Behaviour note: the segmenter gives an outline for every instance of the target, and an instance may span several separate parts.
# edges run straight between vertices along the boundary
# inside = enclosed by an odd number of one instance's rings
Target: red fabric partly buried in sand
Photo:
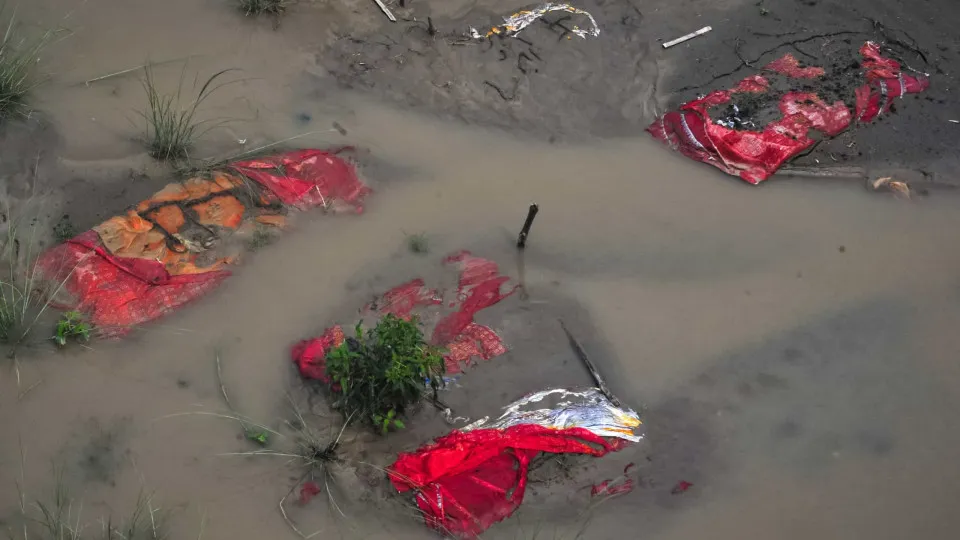
[[[731,95],[744,92],[766,93],[770,83],[761,75],[754,75],[739,82],[733,89],[713,91],[702,98],[681,105],[679,110],[664,114],[646,129],[651,135],[692,159],[715,166],[752,184],[765,180],[785,163],[814,144],[816,140],[808,135],[811,130],[817,130],[828,136],[835,136],[850,126],[853,116],[842,100],[829,105],[814,93],[788,92],[780,100],[781,118],[762,127],[760,131],[740,130],[721,125],[711,119],[709,112],[711,108],[731,102]],[[899,63],[880,54],[880,46],[868,41],[861,49],[866,83],[856,90],[856,120],[867,123],[889,110],[894,98],[923,91],[930,85],[922,74],[905,75]],[[801,67],[796,58],[788,54],[766,65],[764,70],[796,79],[814,79],[826,75],[821,67]]]
[[[286,219],[275,203],[303,208],[321,205],[343,205],[360,212],[362,199],[371,191],[358,178],[352,165],[332,153],[321,150],[300,150],[259,160],[235,163],[227,170],[169,185],[124,215],[116,216],[64,243],[43,252],[37,262],[37,269],[44,279],[62,284],[55,299],[59,308],[81,311],[104,336],[121,336],[135,326],[160,317],[216,288],[230,273],[224,267],[236,259],[232,255],[210,260],[201,256],[208,247],[183,235],[191,227],[211,233],[234,230],[245,224],[252,227],[255,223],[281,226]],[[250,192],[236,172],[250,178],[265,188],[252,207],[246,208],[240,199]]]
[[[618,439],[605,439],[583,428],[553,429],[531,424],[524,424],[504,429],[480,429],[466,432],[454,431],[415,452],[402,454],[387,471],[392,483],[399,492],[417,491],[416,501],[424,515],[427,525],[445,534],[460,538],[474,538],[493,524],[511,515],[524,499],[529,463],[539,452],[587,454],[598,457],[621,448],[625,443]]]
[[[364,197],[370,193],[370,188],[358,180],[354,167],[348,162],[336,156],[346,148],[342,148],[332,151],[311,149],[295,151],[280,155],[233,163],[230,168],[244,176],[254,180],[269,190],[285,204],[304,209],[320,206],[326,207],[331,204],[347,204],[359,213],[363,211],[361,203]]]
[[[455,301],[451,302],[452,312],[441,318],[432,332],[431,343],[445,349],[446,374],[457,374],[477,358],[488,360],[505,353],[507,349],[498,335],[491,329],[474,321],[476,313],[499,302],[513,293],[517,287],[508,285],[509,278],[500,274],[499,266],[493,261],[474,256],[468,252],[462,251],[443,259],[445,264],[455,266],[460,272]],[[444,304],[442,291],[426,287],[425,282],[418,278],[392,288],[366,307],[367,311],[382,315],[391,314],[408,320],[417,310]],[[342,342],[344,333],[339,324],[326,329],[322,336],[298,342],[292,349],[291,356],[304,378],[330,382],[325,374],[325,353]]]

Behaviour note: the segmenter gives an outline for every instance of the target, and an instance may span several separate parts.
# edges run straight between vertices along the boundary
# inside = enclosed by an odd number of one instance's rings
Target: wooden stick
[[[611,392],[594,364],[588,357],[584,349],[568,329],[561,318],[559,322],[568,339],[571,346],[590,372],[600,390],[614,406],[621,407],[621,402]]]
[[[531,204],[528,211],[528,214],[518,238],[517,245],[518,249],[524,249],[526,241],[528,235],[534,219],[538,212],[538,204]]]
[[[153,67],[181,61],[188,60],[199,55],[194,54],[178,58],[155,63],[142,64],[134,67],[111,73],[98,77],[84,81],[84,84],[88,86],[92,83],[133,72],[148,67],[148,66]]]
[[[374,0],[391,22],[396,22],[397,20],[396,18],[383,2],[382,0]]]
[[[796,167],[786,166],[777,171],[775,175],[782,176],[807,177],[814,178],[843,178],[862,179],[867,177],[866,172],[863,168],[855,166],[814,167]]]

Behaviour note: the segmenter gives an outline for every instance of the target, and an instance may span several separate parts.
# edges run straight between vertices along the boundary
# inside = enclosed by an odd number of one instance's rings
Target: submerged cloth
[[[423,513],[427,525],[445,534],[461,538],[475,538],[493,524],[511,515],[523,501],[530,461],[540,452],[585,454],[599,457],[621,448],[628,442],[640,440],[640,417],[632,410],[616,408],[596,389],[581,391],[554,389],[530,395],[508,406],[502,416],[490,424],[485,420],[444,436],[412,453],[402,453],[387,472],[395,488],[401,492],[415,491],[417,505]],[[532,404],[539,403],[549,396],[560,401],[550,408],[530,409]]]
[[[478,312],[499,302],[514,293],[518,287],[509,285],[509,277],[502,275],[496,262],[473,255],[466,251],[461,251],[445,258],[443,264],[457,268],[460,273],[454,300],[445,304],[453,310],[440,319],[432,333],[431,343],[444,349],[445,371],[449,374],[458,373],[477,359],[489,360],[508,351],[506,346],[493,329],[475,322],[474,318]],[[390,314],[409,320],[419,308],[445,305],[442,291],[426,287],[424,280],[418,278],[395,287],[382,295],[366,307],[366,311],[380,316]],[[330,383],[325,371],[326,353],[344,342],[344,333],[341,326],[335,325],[324,330],[323,335],[299,342],[291,349],[291,358],[304,378]]]
[[[362,210],[361,201],[371,191],[358,178],[352,165],[332,152],[321,150],[300,150],[261,159],[234,163],[224,170],[213,172],[209,178],[199,177],[168,185],[123,215],[115,216],[76,237],[41,254],[36,266],[43,278],[60,284],[58,307],[82,311],[103,335],[123,335],[133,327],[161,316],[217,287],[230,274],[225,268],[237,258],[233,255],[219,256],[215,248],[220,235],[253,224],[283,226],[286,206],[305,208],[321,205]]]
[[[766,94],[771,86],[763,73],[784,75],[798,81],[822,78],[826,76],[823,68],[812,66],[802,68],[796,58],[788,54],[765,66],[762,73],[742,80],[733,89],[713,91],[702,98],[681,105],[677,111],[668,112],[646,128],[651,135],[688,157],[714,166],[731,175],[737,176],[752,184],[757,184],[769,177],[787,161],[795,157],[816,143],[809,131],[816,130],[827,136],[836,136],[847,128],[855,118],[857,122],[869,122],[890,111],[893,100],[906,94],[922,92],[930,85],[926,76],[918,73],[909,74],[904,72],[898,61],[881,56],[879,44],[868,42],[861,47],[862,66],[866,82],[855,91],[855,111],[853,115],[842,100],[827,104],[817,93],[792,91],[784,94],[779,103],[781,118],[755,130],[734,129],[711,118],[710,109],[729,103],[734,95],[743,93]]]

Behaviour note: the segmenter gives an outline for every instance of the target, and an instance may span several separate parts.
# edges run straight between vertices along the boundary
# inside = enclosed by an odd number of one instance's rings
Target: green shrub
[[[428,389],[437,390],[444,370],[444,363],[441,350],[426,343],[416,317],[409,321],[387,314],[377,324],[375,328],[363,331],[362,323],[357,324],[355,337],[346,339],[344,343],[328,352],[326,371],[331,380],[331,389],[335,397],[334,407],[342,412],[345,417],[357,417],[385,435],[391,428],[401,429],[405,427],[401,417],[408,408],[418,403]]]
[[[75,311],[70,311],[63,314],[57,324],[56,332],[53,338],[56,343],[59,347],[63,347],[67,345],[68,341],[73,340],[86,342],[90,340],[91,326],[83,320],[82,313]]]

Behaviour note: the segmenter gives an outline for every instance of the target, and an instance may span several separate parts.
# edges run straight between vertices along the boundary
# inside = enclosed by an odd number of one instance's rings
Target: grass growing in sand
[[[70,494],[65,483],[62,469],[54,468],[54,489],[48,498],[30,500],[25,492],[23,469],[24,454],[21,446],[21,465],[20,478],[16,481],[19,505],[15,525],[10,520],[6,524],[6,537],[12,540],[165,540],[170,538],[167,525],[170,517],[170,513],[154,505],[153,496],[140,491],[129,517],[116,521],[112,517],[100,518],[93,525],[84,515],[82,502],[75,500]],[[202,538],[204,522],[201,522],[201,530],[198,539]]]
[[[407,235],[407,246],[410,251],[415,254],[425,254],[429,252],[429,243],[425,233],[419,233],[415,234]]]
[[[238,9],[246,15],[260,15],[264,14],[273,15],[279,15],[283,13],[292,2],[289,0],[235,0]]]
[[[39,240],[36,236],[38,228],[34,222],[28,223],[31,230],[30,235],[24,235],[22,227],[27,226],[27,220],[23,217],[13,217],[9,205],[4,208],[4,214],[8,219],[6,233],[0,240],[0,258],[2,270],[0,274],[0,342],[11,347],[7,356],[14,356],[17,347],[25,341],[33,328],[50,306],[51,301],[60,292],[69,276],[69,272],[60,283],[50,283],[43,279],[37,265]]]
[[[170,415],[164,418],[184,416],[208,416],[236,421],[241,425],[245,433],[261,433],[265,436],[263,441],[251,439],[261,445],[277,443],[279,449],[263,448],[257,450],[220,454],[224,456],[262,457],[278,457],[297,468],[300,476],[290,489],[279,501],[278,505],[281,516],[292,531],[302,538],[314,538],[320,533],[304,534],[289,517],[287,511],[287,500],[296,493],[298,486],[302,490],[311,490],[310,497],[326,492],[330,507],[343,517],[345,514],[337,503],[329,484],[336,482],[331,467],[344,462],[339,453],[340,444],[344,433],[352,418],[348,417],[335,437],[325,437],[309,424],[292,398],[288,397],[294,418],[283,423],[293,433],[283,433],[235,412],[224,414],[209,412],[193,412]],[[221,380],[221,390],[232,412]],[[305,503],[301,490],[301,504]]]
[[[252,251],[256,251],[272,243],[274,239],[274,235],[272,233],[266,226],[258,225],[254,230],[247,244],[248,248]]]
[[[222,70],[211,76],[201,87],[195,98],[189,101],[183,94],[186,69],[182,70],[177,90],[171,94],[162,93],[158,88],[151,66],[147,66],[142,82],[147,98],[147,108],[139,113],[146,121],[145,142],[152,157],[161,160],[176,160],[187,158],[191,149],[197,140],[211,130],[222,125],[224,121],[204,120],[197,120],[197,112],[201,104],[220,88],[235,81],[217,82],[226,74],[232,70]]]
[[[34,76],[34,68],[43,50],[55,40],[56,32],[48,31],[35,38],[26,38],[15,28],[16,16],[15,10],[6,25],[0,45],[0,121],[17,115],[28,116],[30,111],[26,101],[29,94],[41,81]],[[5,11],[6,3],[0,3],[0,15]]]

